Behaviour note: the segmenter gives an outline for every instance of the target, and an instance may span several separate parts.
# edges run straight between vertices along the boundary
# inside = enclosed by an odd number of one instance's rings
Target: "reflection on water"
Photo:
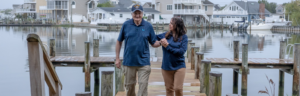
[[[27,46],[26,36],[30,33],[35,33],[39,35],[44,44],[49,45],[49,39],[55,38],[56,42],[56,56],[82,56],[84,53],[84,42],[87,41],[91,42],[95,39],[100,39],[100,47],[99,52],[100,56],[108,56],[112,57],[115,56],[115,46],[119,33],[120,32],[112,32],[98,31],[97,29],[89,28],[77,28],[55,27],[0,27],[0,43],[2,46],[0,51],[1,55],[0,54],[1,67],[0,78],[1,76],[0,85],[1,94],[5,96],[30,96],[30,90]],[[249,43],[249,58],[279,58],[279,41],[288,38],[288,44],[300,43],[300,35],[271,33],[271,31],[254,31],[246,33],[232,32],[228,30],[221,30],[213,29],[209,30],[201,29],[188,29],[187,37],[197,44],[195,45],[200,47],[200,51],[205,53],[205,58],[233,58],[233,41],[236,40],[240,41],[240,59],[241,57],[241,44],[245,43]],[[62,96],[71,96],[76,93],[84,91],[84,75],[82,72],[82,68],[76,67],[58,67],[56,70],[63,84]],[[251,69],[248,78],[248,96],[265,96],[257,92],[268,86],[268,82],[265,77],[265,75],[274,80],[276,84],[276,92],[278,92],[278,70],[272,69]],[[232,93],[232,69],[212,69],[212,71],[218,71],[223,73],[222,90],[222,96],[228,93]],[[285,94],[291,95],[292,85],[292,75],[288,74],[285,74]],[[162,57],[162,52],[161,48],[150,48],[150,53],[151,57]],[[99,90],[99,93],[92,94],[95,96],[99,96],[101,90],[99,86],[94,86],[93,77],[91,77],[91,87],[92,91]],[[100,71],[107,70],[113,70],[113,68],[100,68]],[[241,76],[239,76],[239,90],[241,87]],[[9,92],[13,90],[18,90],[18,92]],[[123,48],[122,46],[121,57],[123,54]],[[156,33],[163,33],[161,31]],[[92,72],[91,76],[94,76]]]

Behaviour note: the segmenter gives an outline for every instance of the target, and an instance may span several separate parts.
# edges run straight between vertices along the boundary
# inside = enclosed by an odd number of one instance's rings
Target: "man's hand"
[[[161,42],[162,46],[166,48],[169,44],[167,40],[164,38],[165,39],[161,39]]]
[[[116,59],[115,66],[116,64],[116,67],[120,69],[121,65],[121,63],[120,59]]]

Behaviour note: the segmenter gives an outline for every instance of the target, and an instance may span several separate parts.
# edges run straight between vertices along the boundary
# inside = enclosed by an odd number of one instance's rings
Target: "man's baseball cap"
[[[143,12],[143,7],[141,5],[137,4],[135,4],[134,6],[133,4],[131,11],[134,12],[138,10],[142,12]]]

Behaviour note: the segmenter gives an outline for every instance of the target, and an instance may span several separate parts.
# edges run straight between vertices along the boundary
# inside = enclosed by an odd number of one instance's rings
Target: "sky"
[[[0,5],[0,9],[12,9],[12,5],[15,4],[23,4],[24,2],[24,0],[2,0],[0,1],[4,1],[6,2],[1,2]],[[226,4],[228,4],[234,0],[208,0],[215,4],[218,4],[222,6]],[[278,4],[287,3],[285,2],[290,2],[290,0],[267,0],[270,2],[276,2]],[[142,4],[146,2],[151,2],[151,0],[135,0],[138,1],[142,2]],[[250,1],[259,1],[257,0],[247,0]]]

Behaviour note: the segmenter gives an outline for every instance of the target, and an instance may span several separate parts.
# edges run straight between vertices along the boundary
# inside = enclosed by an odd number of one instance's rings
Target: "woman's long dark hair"
[[[165,36],[167,40],[168,39],[171,38],[169,37],[173,35],[173,41],[176,42],[179,40],[178,38],[180,38],[180,41],[182,40],[182,36],[186,34],[187,31],[183,21],[182,18],[178,17],[174,17],[171,19],[173,24],[172,23],[174,30],[174,32],[171,32],[171,28],[170,31],[167,32]]]

